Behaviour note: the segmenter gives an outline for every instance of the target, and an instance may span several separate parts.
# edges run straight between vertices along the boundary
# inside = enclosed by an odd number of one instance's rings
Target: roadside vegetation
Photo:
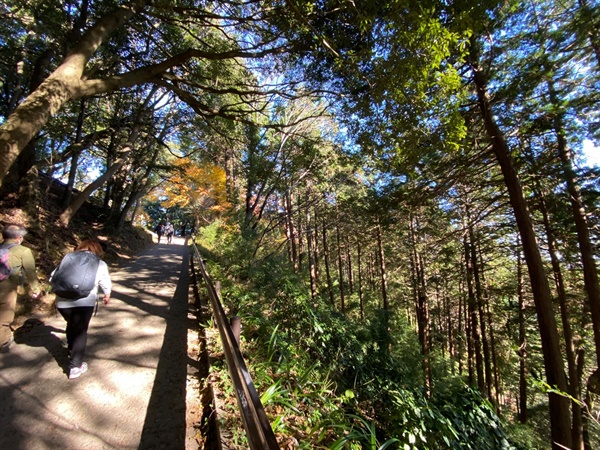
[[[414,326],[406,315],[387,312],[378,307],[379,299],[366,297],[367,310],[363,319],[357,320],[355,305],[349,308],[348,315],[341,314],[329,303],[326,294],[312,299],[302,277],[294,271],[284,253],[259,260],[239,258],[249,252],[247,240],[238,239],[219,221],[200,231],[197,241],[212,278],[221,281],[223,301],[229,312],[242,318],[243,328],[241,347],[253,374],[253,378],[282,448],[379,449],[390,448],[417,449],[521,449],[546,448],[545,438],[532,429],[515,427],[507,417],[501,419],[492,404],[468,384],[466,375],[457,373],[455,361],[440,353],[432,356],[435,383],[429,396],[423,389],[422,359],[419,342]],[[213,368],[213,380],[220,380],[220,391],[230,406],[222,420],[227,434],[242,427],[235,420],[237,407],[227,380],[226,366]],[[234,448],[246,448],[242,431],[233,439]],[[230,263],[233,258],[237,261],[235,269]]]

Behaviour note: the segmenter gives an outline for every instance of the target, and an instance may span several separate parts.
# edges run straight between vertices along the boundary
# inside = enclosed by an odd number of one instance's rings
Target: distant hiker
[[[15,310],[18,293],[18,288],[26,280],[32,293],[31,297],[36,300],[41,294],[41,288],[37,277],[34,257],[30,249],[21,245],[27,231],[22,225],[9,224],[2,231],[3,242],[0,246],[0,264],[2,268],[1,274],[0,289],[0,352],[7,353],[14,340],[13,333],[10,327],[15,317]]]
[[[181,227],[180,232],[180,236],[185,238],[186,234],[187,223],[184,223]]]
[[[165,226],[161,223],[159,223],[156,227],[154,231],[156,232],[158,239],[157,243],[160,244],[161,237],[165,234]]]
[[[165,228],[165,234],[167,238],[167,243],[171,244],[174,233],[174,226],[169,222],[167,222],[167,224]]]
[[[59,312],[67,322],[66,333],[70,361],[68,379],[76,379],[88,369],[87,363],[83,362],[87,341],[87,332],[98,298],[98,287],[102,289],[104,306],[109,304],[112,285],[107,264],[100,259],[104,254],[99,241],[90,239],[82,241],[77,247],[74,252],[66,255],[50,277],[53,291],[57,292],[56,305]],[[81,281],[68,281],[75,273]],[[69,285],[73,286],[72,292],[69,292]]]

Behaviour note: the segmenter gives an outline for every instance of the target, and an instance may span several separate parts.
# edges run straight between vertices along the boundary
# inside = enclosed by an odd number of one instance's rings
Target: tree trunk
[[[465,352],[465,339],[462,337],[465,336],[468,343],[469,338],[465,323],[464,316],[465,307],[464,305],[466,297],[464,291],[464,279],[466,278],[465,274],[461,272],[461,278],[459,282],[459,306],[458,317],[457,336],[459,337],[458,341],[457,350],[458,370],[460,375],[462,375],[464,370],[463,365],[463,356]],[[469,378],[469,382],[471,385],[473,381],[471,375]],[[467,359],[469,359],[469,354],[467,354]],[[464,272],[464,268],[460,271]]]
[[[579,402],[581,402],[581,381],[577,370],[575,346],[573,336],[570,320],[570,314],[568,304],[560,262],[557,254],[558,250],[554,232],[552,228],[547,208],[545,199],[540,186],[536,184],[537,195],[539,202],[539,208],[542,215],[548,248],[548,252],[550,257],[556,287],[557,297],[560,305],[561,321],[565,343],[567,364],[569,376],[569,394],[576,400],[572,402],[572,412],[573,422],[572,426],[573,450],[579,450],[583,449],[583,426],[582,409]]]
[[[288,189],[285,194],[285,202],[286,220],[289,244],[290,248],[291,256],[291,262],[293,263],[294,271],[297,273],[299,269],[298,258],[298,254],[296,240],[296,229],[294,224],[293,215],[293,205],[292,194]]]
[[[499,411],[501,406],[499,397],[501,392],[500,385],[500,378],[499,369],[497,361],[497,356],[495,335],[493,326],[494,322],[490,305],[490,296],[485,274],[483,259],[481,249],[479,249],[479,265],[482,269],[481,274],[481,280],[483,287],[483,298],[485,299],[486,317],[486,322],[489,332],[489,341],[491,357],[491,361],[493,368],[494,396],[493,400]]]
[[[491,361],[490,346],[487,334],[485,314],[485,309],[482,285],[480,274],[481,270],[477,256],[477,244],[475,235],[472,224],[469,228],[469,232],[471,244],[470,252],[471,262],[473,269],[473,278],[475,286],[475,291],[481,337],[481,344],[483,352],[483,358],[485,378],[485,391],[481,391],[488,399],[492,400],[492,387],[493,383],[492,374]]]
[[[322,234],[323,250],[325,269],[326,274],[327,288],[331,305],[335,307],[335,300],[333,288],[333,284],[331,275],[330,252],[328,240],[326,224],[323,218],[322,229]]]
[[[304,261],[306,256],[306,252],[305,248],[306,248],[304,241],[305,233],[305,225],[301,219],[300,214],[297,214],[298,219],[295,223],[296,232],[297,240],[298,262],[298,269],[299,271],[303,270],[305,262]]]
[[[361,271],[361,257],[362,259],[361,245],[360,241],[357,241],[357,265],[358,285],[359,303],[361,320],[364,320],[365,316],[364,302],[363,289],[363,283]]]
[[[340,296],[340,311],[345,315],[345,300],[344,277],[344,267],[342,255],[341,240],[339,224],[339,219],[336,222],[336,237],[337,245],[338,267],[339,284]]]
[[[453,315],[450,303],[452,303],[448,293],[448,290],[446,289],[443,295],[443,303],[444,313],[446,320],[446,330],[447,342],[449,356],[451,359],[457,357],[454,336],[454,328]],[[454,364],[451,364],[451,370],[454,375],[456,368]]]
[[[463,239],[464,249],[464,256],[467,279],[467,287],[468,299],[467,303],[468,321],[470,333],[471,355],[471,364],[474,358],[474,367],[477,377],[477,386],[482,395],[486,393],[485,385],[482,354],[481,349],[481,336],[477,313],[477,301],[474,286],[474,269],[471,257],[471,248],[473,244],[469,242],[468,237],[471,233],[471,225],[468,223],[467,228],[468,230]],[[470,370],[470,378],[473,376]]]
[[[63,207],[67,207],[71,200],[75,183],[80,152],[78,150],[72,154],[68,181],[66,190],[65,191],[61,202]],[[85,99],[82,99],[80,103],[80,108],[77,123],[75,138],[75,145],[79,144],[82,140],[83,136],[83,125],[84,121],[86,104]]]
[[[431,396],[432,377],[430,359],[430,326],[429,309],[426,290],[425,272],[419,252],[417,242],[418,241],[414,224],[414,220],[411,218],[410,224],[412,261],[414,266],[413,271],[415,275],[414,283],[416,291],[416,310],[419,340],[421,345],[422,363],[422,367],[425,389],[427,397]]]
[[[523,282],[523,268],[519,240],[517,236],[517,249],[516,253],[517,265],[517,286],[518,308],[519,340],[519,348],[518,352],[519,356],[519,421],[523,424],[527,423],[528,417],[527,390],[527,343],[526,332],[525,315],[526,309]]]
[[[382,298],[383,304],[383,309],[387,311],[389,310],[388,296],[387,289],[387,273],[386,268],[384,251],[383,247],[381,227],[377,220],[376,233],[378,253],[380,265],[381,289]]]
[[[314,252],[313,235],[311,219],[310,212],[310,208],[306,208],[306,213],[307,242],[308,261],[311,295],[312,299],[315,300],[318,294],[316,282],[316,274],[314,258]]]
[[[315,274],[315,282],[318,290],[320,283],[320,255],[318,241],[319,243],[318,235],[319,235],[318,231],[319,229],[318,225],[319,221],[319,217],[317,213],[317,209],[316,206],[313,210],[313,224],[312,228],[313,234],[313,255]]]
[[[66,103],[72,99],[83,94],[81,88],[83,83],[82,76],[88,61],[107,37],[124,24],[144,6],[145,2],[138,0],[116,10],[102,18],[82,36],[81,40],[76,44],[58,68],[31,93],[14,111],[0,127],[0,186],[19,155],[35,135],[39,133],[51,117]]]
[[[100,176],[93,182],[88,185],[73,201],[63,212],[60,217],[60,222],[62,226],[67,227],[75,214],[84,203],[90,198],[94,191],[100,187],[116,173],[123,164],[131,149],[128,146],[120,158]]]
[[[558,151],[562,167],[563,176],[566,183],[572,210],[582,262],[585,289],[591,313],[595,344],[596,358],[600,363],[600,287],[594,254],[594,250],[586,217],[586,212],[576,173],[573,166],[571,152],[568,147],[562,117],[560,113],[554,118],[554,127],[557,137]],[[552,102],[555,106],[559,103],[552,85],[550,89]]]
[[[120,211],[116,223],[115,228],[117,232],[120,232],[126,221],[126,218],[130,210],[145,193],[150,180],[148,177],[144,179],[135,181],[129,196],[123,207]]]
[[[354,291],[354,276],[352,264],[351,252],[351,248],[350,241],[347,234],[345,239],[346,251],[347,274],[349,292],[351,295]]]
[[[550,386],[566,393],[568,389],[553,308],[550,289],[529,212],[520,182],[507,144],[502,132],[496,123],[488,98],[487,83],[483,70],[474,64],[472,65],[479,106],[487,133],[492,145],[492,149],[499,163],[506,185],[523,245],[524,256],[527,264],[539,327],[547,382]],[[571,448],[571,420],[569,412],[569,400],[555,393],[549,393],[549,399],[552,445],[557,450],[564,447]]]

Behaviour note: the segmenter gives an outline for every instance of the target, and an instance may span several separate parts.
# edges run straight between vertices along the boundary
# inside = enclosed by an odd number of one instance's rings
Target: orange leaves
[[[201,165],[187,158],[183,158],[176,161],[174,171],[165,188],[164,193],[167,199],[161,203],[166,207],[178,206],[182,208],[190,209],[194,215],[207,221],[228,209],[230,205],[227,200],[225,171],[220,167],[210,164]]]

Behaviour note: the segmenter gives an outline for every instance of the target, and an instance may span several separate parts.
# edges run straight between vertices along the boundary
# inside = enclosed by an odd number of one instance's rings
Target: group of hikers
[[[109,305],[112,286],[107,264],[102,260],[103,250],[101,243],[94,239],[88,239],[80,242],[73,252],[67,254],[50,276],[51,290],[56,296],[56,308],[66,322],[66,352],[68,352],[69,362],[67,373],[69,379],[77,379],[89,368],[84,360],[89,325],[99,298],[100,288],[104,305]],[[31,250],[22,244],[27,231],[23,226],[16,224],[7,224],[2,231],[3,242],[0,246],[0,352],[7,353],[14,342],[12,324],[14,320],[19,287],[28,284],[31,299],[37,299],[44,294],[36,273],[35,259]]]
[[[168,244],[172,244],[172,239],[175,234],[175,229],[172,223],[168,221],[161,221],[155,226],[154,231],[157,236],[157,243],[160,244],[162,236],[165,236]],[[180,231],[180,236],[185,236],[186,234],[187,224],[182,224]]]
[[[89,325],[101,293],[104,305],[109,305],[112,286],[107,264],[101,259],[104,253],[101,243],[95,239],[87,239],[80,242],[72,252],[65,255],[60,263],[50,276],[51,292],[56,295],[55,306],[66,322],[66,349],[69,359],[67,374],[69,379],[76,379],[88,370],[88,366],[84,359]],[[13,325],[20,286],[28,285],[30,298],[36,300],[45,294],[37,277],[35,259],[31,249],[22,244],[28,231],[20,224],[7,224],[2,231],[3,241],[0,245],[0,353],[8,353],[14,342]],[[171,243],[175,231],[172,223],[168,222],[160,222],[155,229],[160,244],[162,236],[166,236],[167,243]],[[183,224],[180,234],[185,235],[187,225]]]

